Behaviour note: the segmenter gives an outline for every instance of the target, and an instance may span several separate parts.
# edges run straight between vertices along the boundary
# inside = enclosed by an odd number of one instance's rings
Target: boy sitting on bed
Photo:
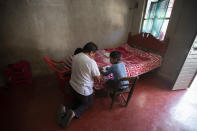
[[[114,51],[110,53],[110,61],[112,65],[112,66],[107,68],[105,72],[102,69],[101,72],[104,76],[106,76],[112,73],[113,74],[113,78],[109,80],[105,83],[106,88],[107,88],[109,93],[112,93],[113,89],[118,85],[118,79],[120,78],[127,77],[126,68],[124,63],[122,62],[120,62],[121,57],[121,53],[118,51]],[[122,86],[124,87],[119,87],[118,86],[119,90],[122,90],[128,87],[126,86]],[[121,81],[121,84],[128,84],[128,81]]]

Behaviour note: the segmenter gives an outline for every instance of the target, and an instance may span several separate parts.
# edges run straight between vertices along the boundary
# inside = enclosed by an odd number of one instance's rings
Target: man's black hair
[[[110,58],[115,59],[117,59],[119,62],[121,58],[121,53],[118,51],[112,51],[110,54]]]
[[[78,48],[74,51],[74,55],[75,55],[82,52],[84,50],[82,48]]]
[[[91,51],[95,53],[98,49],[98,48],[96,44],[92,42],[88,42],[83,48],[83,52],[86,53],[90,53]]]

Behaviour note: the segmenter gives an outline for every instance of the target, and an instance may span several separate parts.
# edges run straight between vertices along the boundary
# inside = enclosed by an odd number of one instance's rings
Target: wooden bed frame
[[[155,38],[152,34],[148,33],[142,33],[134,35],[131,34],[131,31],[128,35],[128,44],[138,46],[136,47],[141,47],[146,49],[151,52],[155,53],[156,52],[160,54],[162,56],[164,56],[165,53],[168,45],[168,41],[170,40],[162,41],[161,41]]]

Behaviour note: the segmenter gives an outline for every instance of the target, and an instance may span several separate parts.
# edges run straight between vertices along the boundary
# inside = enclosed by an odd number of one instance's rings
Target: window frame
[[[149,0],[146,0],[145,7],[143,12],[143,16],[141,24],[140,28],[141,26],[140,32],[142,32],[144,23],[145,20],[149,20],[146,18],[145,17],[146,13],[148,6],[147,7],[148,3]],[[170,13],[170,16],[168,17],[166,17],[167,11],[165,15],[165,18],[156,18],[159,19],[163,19],[164,21],[167,20],[168,20],[168,21],[168,25],[170,20],[172,13],[172,12],[174,5],[175,0],[174,1],[171,7],[170,5],[169,7],[170,3],[171,0],[170,0],[168,5],[167,12],[168,10],[169,8],[173,8],[172,9]],[[162,40],[163,42],[165,39],[166,34],[168,26],[167,24],[167,26],[164,37]],[[153,20],[155,18],[148,18]],[[163,23],[162,25],[161,29],[163,27]],[[158,39],[160,40],[159,37]]]

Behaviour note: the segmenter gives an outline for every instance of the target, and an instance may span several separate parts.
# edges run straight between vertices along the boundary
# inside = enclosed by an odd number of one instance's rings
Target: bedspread
[[[110,52],[115,50],[121,52],[122,56],[121,61],[125,63],[126,66],[127,76],[133,77],[136,76],[143,74],[160,66],[162,61],[162,57],[159,55],[153,53],[147,52],[134,48],[130,47],[127,43],[123,45],[116,48],[112,48],[100,50],[97,51],[95,55],[95,60],[100,68],[108,65],[111,65],[109,60],[109,56],[108,56]]]
[[[130,47],[127,43],[123,45],[116,48],[112,48],[100,50],[97,51],[95,55],[95,60],[97,63],[99,68],[100,67],[110,66],[109,54],[110,52],[115,50],[121,52],[122,56],[121,61],[125,63],[127,74],[127,76],[132,77],[138,76],[150,71],[160,66],[161,66],[162,58],[160,55],[148,52],[143,51],[135,48]],[[102,83],[109,79],[113,77],[113,75],[108,75],[110,76],[105,77],[103,82]],[[97,89],[100,84],[96,83],[95,86]]]

